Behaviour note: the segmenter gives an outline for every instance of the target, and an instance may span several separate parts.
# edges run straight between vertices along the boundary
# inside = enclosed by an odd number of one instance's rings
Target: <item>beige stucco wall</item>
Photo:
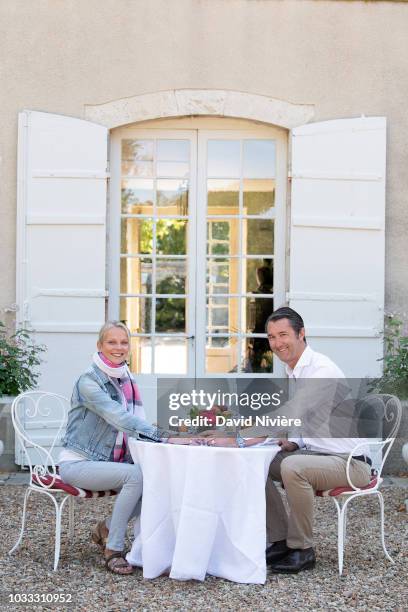
[[[408,86],[408,4],[388,2],[343,2],[316,0],[67,0],[31,0],[27,2],[0,0],[0,7],[0,175],[2,264],[0,271],[0,320],[5,308],[15,301],[15,239],[17,112],[24,108],[85,117],[85,106],[156,91],[188,88],[232,90],[268,96],[294,104],[314,105],[314,120],[369,115],[386,115],[389,121],[388,144],[386,254],[386,305],[389,310],[403,310],[408,296],[407,234],[408,229],[408,114],[406,109]]]

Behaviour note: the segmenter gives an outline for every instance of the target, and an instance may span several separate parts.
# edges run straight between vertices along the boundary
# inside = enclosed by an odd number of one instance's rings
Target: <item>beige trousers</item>
[[[310,451],[298,451],[290,452],[280,452],[271,463],[266,486],[266,522],[268,542],[270,543],[286,539],[289,548],[305,549],[313,546],[313,522],[314,500],[316,490],[325,490],[341,486],[348,486],[346,471],[346,463],[348,455],[325,455]],[[350,466],[350,477],[353,484],[358,487],[366,486],[370,480],[371,469],[368,464],[358,460],[352,460]],[[287,497],[289,508],[289,517],[286,511],[280,494],[275,485],[276,480],[283,483]]]

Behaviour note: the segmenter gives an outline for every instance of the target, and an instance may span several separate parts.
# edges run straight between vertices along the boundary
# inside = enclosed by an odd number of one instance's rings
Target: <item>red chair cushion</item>
[[[346,486],[338,487],[331,489],[323,491],[315,491],[316,496],[330,496],[335,497],[341,495],[345,493],[351,493],[355,492],[353,488]],[[370,481],[368,485],[358,490],[368,490],[376,486],[378,480],[378,476],[372,476]]]
[[[52,476],[48,475],[40,477],[34,474],[32,476],[32,483],[46,490],[46,489],[63,491],[71,495],[86,498],[96,498],[117,495],[116,491],[111,490],[105,491],[95,491],[87,490],[64,483],[62,479],[57,474],[54,481]]]

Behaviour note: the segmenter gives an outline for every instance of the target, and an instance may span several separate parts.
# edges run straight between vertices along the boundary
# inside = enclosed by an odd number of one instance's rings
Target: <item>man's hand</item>
[[[282,451],[292,452],[298,449],[299,448],[297,444],[293,442],[289,441],[285,439],[280,439],[279,441],[278,439],[278,444],[281,448]]]

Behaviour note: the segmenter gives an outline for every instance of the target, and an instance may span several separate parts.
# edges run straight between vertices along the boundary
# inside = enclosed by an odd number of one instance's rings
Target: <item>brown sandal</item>
[[[92,541],[103,549],[105,549],[107,540],[108,539],[108,535],[104,535],[102,531],[103,527],[107,528],[106,527],[105,521],[99,521],[93,530],[91,536]],[[109,529],[108,532],[109,534]]]
[[[121,575],[129,575],[133,573],[134,569],[126,560],[124,557],[124,553],[120,552],[113,552],[110,556],[105,558],[105,565],[107,569],[113,573]]]

